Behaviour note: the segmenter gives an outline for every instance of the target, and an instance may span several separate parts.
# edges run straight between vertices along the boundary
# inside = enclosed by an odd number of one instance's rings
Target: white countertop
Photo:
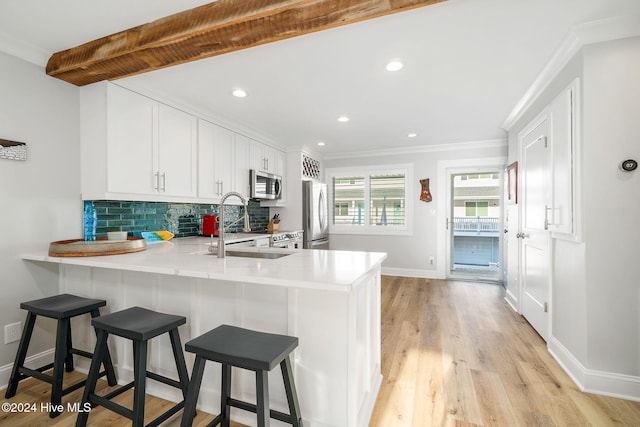
[[[86,257],[49,257],[47,250],[22,255],[22,259],[62,264],[163,274],[290,287],[315,288],[326,290],[342,290],[347,291],[372,269],[379,267],[386,257],[386,253],[372,252],[262,248],[233,248],[233,250],[282,252],[292,254],[276,259],[265,259],[227,256],[221,259],[214,255],[208,254],[211,239],[207,237],[187,237],[159,243],[148,244],[146,251],[126,254]],[[226,243],[247,240],[240,232],[233,238],[225,238]],[[257,238],[261,235],[252,234],[253,238]]]

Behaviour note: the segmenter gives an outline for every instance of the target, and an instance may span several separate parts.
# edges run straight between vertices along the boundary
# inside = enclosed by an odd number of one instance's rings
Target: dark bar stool
[[[298,338],[289,336],[264,333],[227,325],[222,325],[186,343],[185,350],[196,354],[196,356],[182,420],[181,427],[188,427],[192,425],[206,361],[211,360],[222,364],[221,413],[206,427],[212,427],[221,423],[222,427],[230,427],[230,406],[257,413],[258,427],[268,427],[272,418],[291,424],[295,427],[303,427],[291,366],[289,354],[298,346]],[[231,397],[231,367],[238,367],[254,371],[256,375],[256,387],[257,405],[237,400]],[[290,414],[286,414],[269,409],[268,373],[279,364],[281,368]]]
[[[19,381],[31,377],[47,382],[51,384],[51,410],[49,414],[52,419],[61,413],[58,409],[63,396],[84,386],[87,380],[83,380],[63,389],[63,366],[68,373],[74,370],[73,354],[92,359],[92,353],[72,348],[71,318],[89,313],[94,319],[100,316],[99,308],[107,305],[105,300],[85,298],[69,294],[63,294],[21,303],[20,308],[28,311],[25,324],[5,396],[7,399],[15,396]],[[37,316],[42,316],[57,319],[57,329],[54,362],[36,369],[31,369],[24,366],[26,356]],[[105,371],[96,374],[96,378],[106,375],[109,385],[116,385],[116,380],[109,351],[105,348],[104,359]],[[42,372],[54,368],[51,376]]]
[[[171,386],[181,389],[184,398],[186,397],[189,380],[178,330],[178,326],[186,324],[186,317],[161,313],[138,307],[133,307],[93,319],[92,323],[97,331],[97,340],[95,350],[82,400],[82,406],[89,402],[93,406],[102,406],[127,418],[131,419],[133,427],[140,427],[144,426],[145,390],[147,377]],[[107,339],[110,334],[133,340],[134,368],[134,381],[115,390],[103,396],[95,395],[95,390],[100,364],[107,353]],[[179,377],[179,381],[151,372],[147,371],[147,345],[149,340],[165,333],[169,334]],[[134,387],[133,409],[130,409],[109,400]],[[177,404],[151,422],[147,426],[156,426],[165,421],[184,407],[184,399]],[[90,412],[79,412],[76,422],[76,426],[85,426]]]

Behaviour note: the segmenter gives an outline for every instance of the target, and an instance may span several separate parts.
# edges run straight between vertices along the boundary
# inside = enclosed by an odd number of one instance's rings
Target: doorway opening
[[[450,208],[448,225],[449,233],[449,278],[495,281],[501,281],[501,232],[502,224],[501,217],[502,173],[498,170],[486,170],[482,171],[451,173],[450,178]]]

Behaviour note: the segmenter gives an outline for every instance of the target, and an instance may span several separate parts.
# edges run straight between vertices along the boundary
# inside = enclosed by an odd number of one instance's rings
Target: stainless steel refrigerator
[[[304,236],[303,249],[329,249],[328,218],[328,211],[327,188],[326,184],[314,181],[303,181],[303,222]]]

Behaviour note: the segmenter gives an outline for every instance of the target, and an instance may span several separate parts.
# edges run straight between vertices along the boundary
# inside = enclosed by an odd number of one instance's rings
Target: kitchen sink
[[[290,253],[277,252],[257,251],[244,251],[226,250],[226,256],[235,257],[244,257],[266,259],[276,259],[291,255]]]

